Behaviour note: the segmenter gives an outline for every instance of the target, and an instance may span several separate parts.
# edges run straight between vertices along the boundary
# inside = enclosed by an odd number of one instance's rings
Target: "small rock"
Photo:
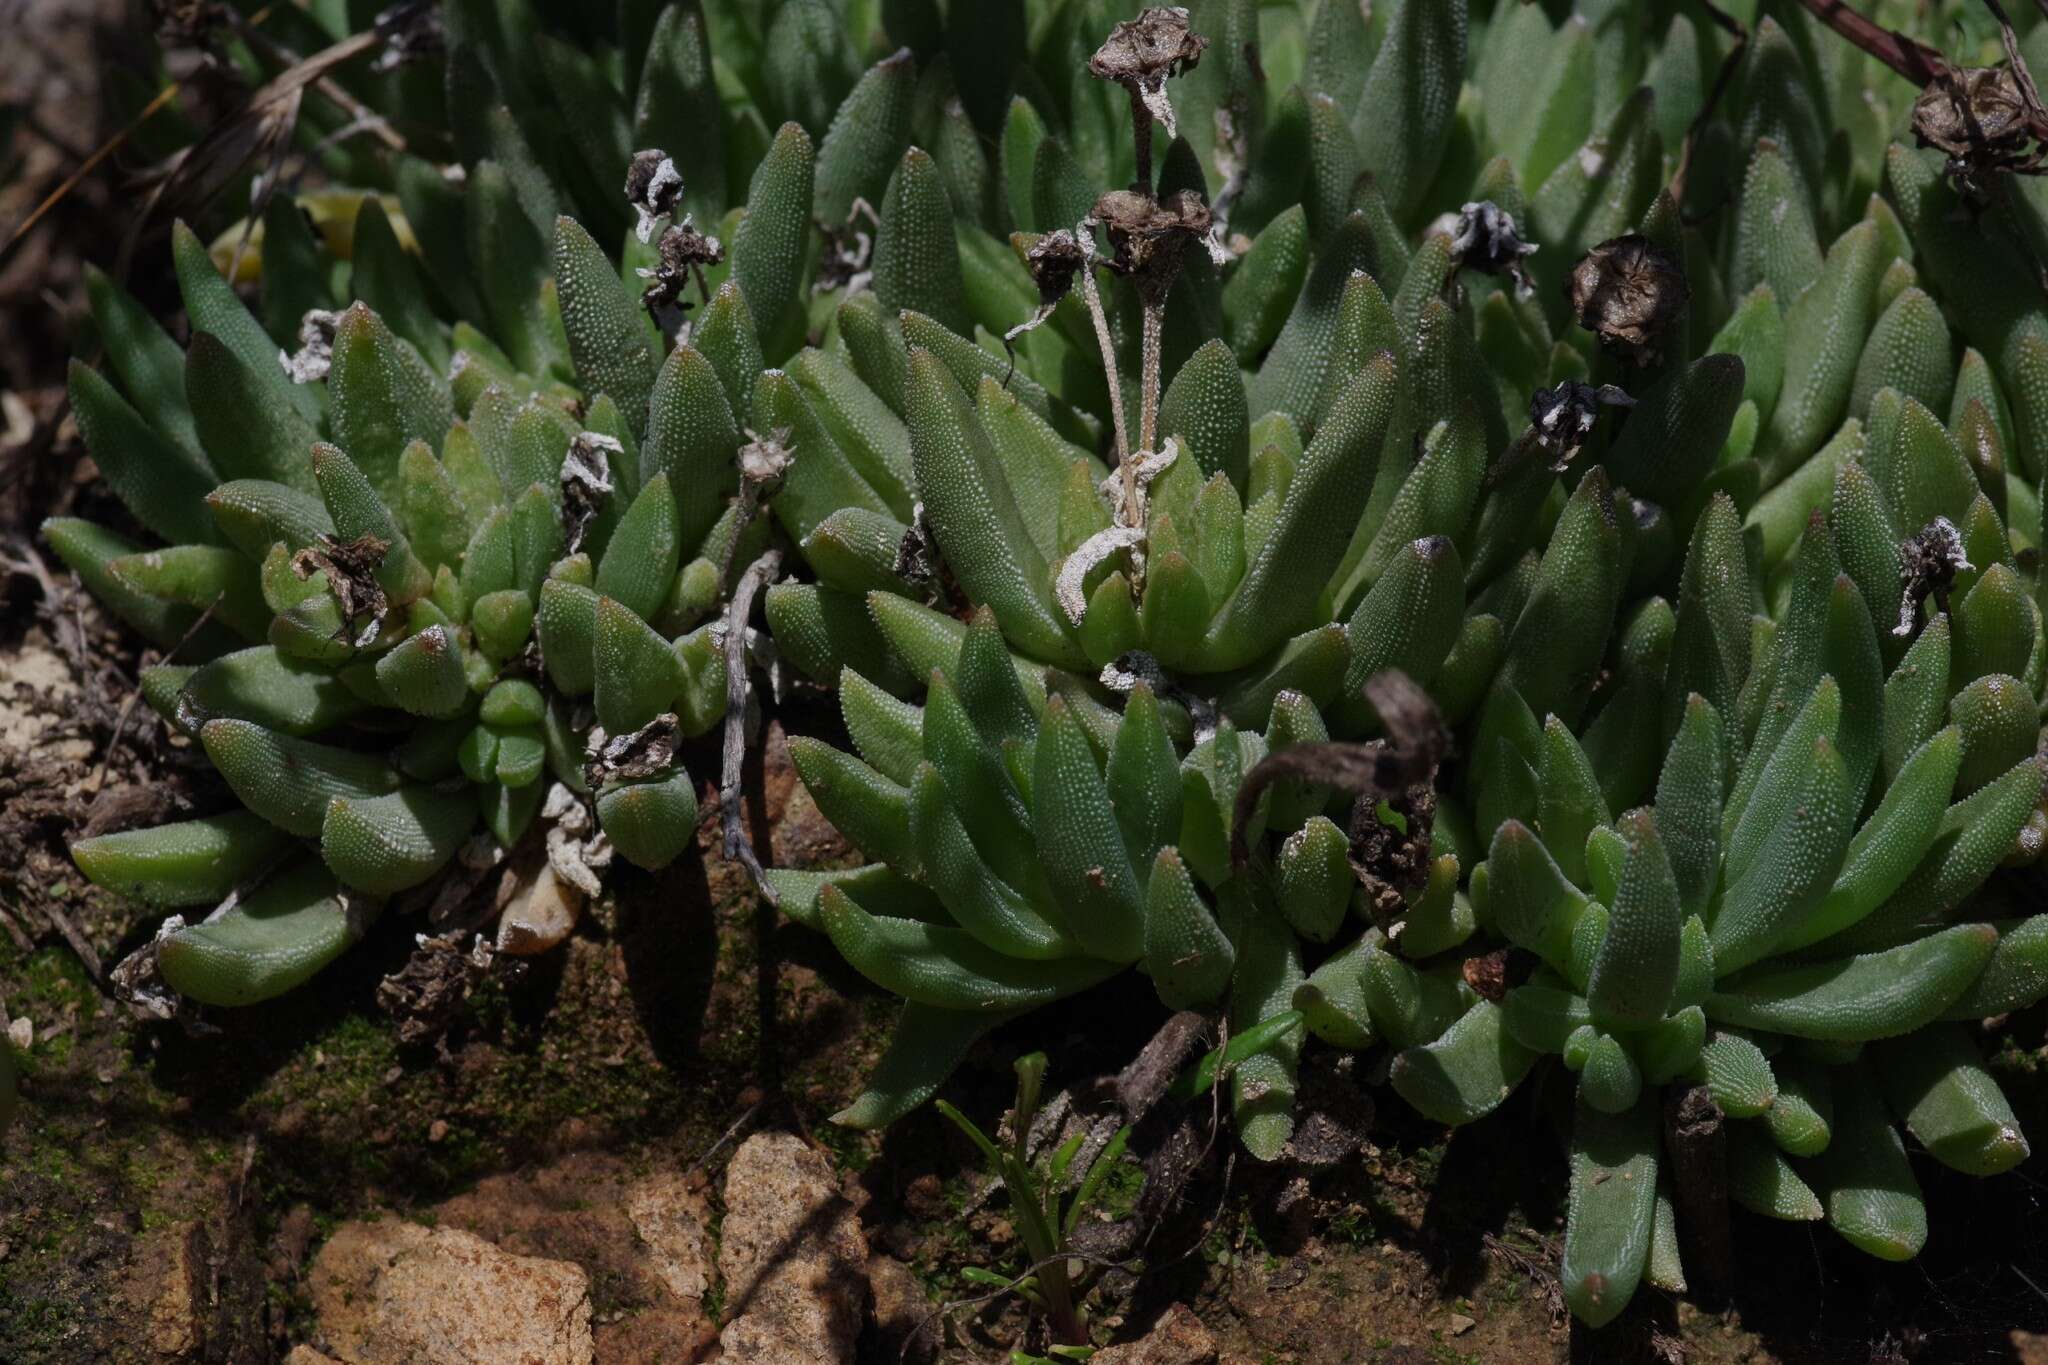
[[[1477,1325],[1475,1318],[1459,1313],[1455,1313],[1450,1316],[1449,1321],[1450,1332],[1454,1335],[1461,1335],[1473,1329]]]
[[[940,1345],[939,1322],[921,1284],[904,1263],[884,1254],[871,1255],[866,1269],[871,1290],[874,1345],[873,1358],[916,1365],[935,1359]]]
[[[684,1176],[675,1172],[664,1172],[639,1181],[627,1190],[624,1199],[625,1210],[639,1238],[646,1244],[652,1270],[673,1296],[691,1306],[698,1306],[709,1286],[711,1253],[706,1226],[708,1208],[702,1195],[688,1187]]]
[[[449,1131],[449,1126],[445,1120],[435,1119],[430,1123],[427,1134],[428,1143],[437,1144],[445,1140]]]
[[[574,929],[583,909],[583,894],[556,876],[551,866],[543,862],[536,867],[499,916],[495,947],[498,952],[521,956],[539,955],[559,945]]]
[[[206,1315],[205,1276],[206,1252],[204,1230],[197,1220],[186,1220],[154,1229],[138,1241],[126,1288],[129,1302],[143,1313],[147,1343],[162,1358],[179,1361],[196,1358],[205,1343]]]
[[[293,1206],[282,1218],[271,1242],[270,1269],[272,1278],[287,1282],[295,1280],[317,1229],[315,1217],[309,1205],[302,1203]]]
[[[395,1219],[344,1224],[318,1253],[310,1275],[313,1303],[327,1347],[345,1365],[413,1365],[417,1362],[505,1361],[531,1365],[590,1365],[593,1352],[588,1278],[582,1268],[570,1263],[509,1254],[473,1234],[446,1227],[430,1229]]]
[[[1185,1305],[1175,1304],[1167,1309],[1150,1333],[1139,1341],[1107,1348],[1093,1356],[1093,1365],[1217,1365],[1218,1347],[1212,1334]]]
[[[294,1347],[284,1358],[283,1365],[343,1365],[339,1361],[309,1346],[303,1344]]]
[[[915,1218],[935,1218],[945,1211],[944,1184],[936,1174],[924,1173],[912,1179],[904,1188],[902,1198],[905,1210]]]
[[[2034,1333],[2019,1329],[2012,1329],[2009,1339],[2021,1365],[2048,1365],[2048,1335]]]
[[[719,1262],[730,1320],[721,1335],[726,1365],[778,1365],[799,1360],[814,1365],[850,1361],[868,1290],[866,1241],[854,1211],[841,1194],[830,1162],[792,1133],[758,1133],[739,1146],[727,1170]]]

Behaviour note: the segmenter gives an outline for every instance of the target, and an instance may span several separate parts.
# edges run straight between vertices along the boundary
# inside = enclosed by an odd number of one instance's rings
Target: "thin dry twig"
[[[1954,70],[1940,51],[1905,34],[1884,28],[1853,9],[1843,0],[1799,0],[1807,10],[1842,37],[1920,88],[1947,76]]]
[[[255,91],[242,108],[213,127],[173,164],[129,224],[116,263],[115,278],[123,278],[143,230],[164,208],[182,212],[186,205],[206,203],[252,160],[267,154],[274,156],[290,141],[307,87],[318,87],[331,70],[384,44],[384,35],[373,28],[353,35],[295,63]]]
[[[1090,313],[1102,358],[1111,408],[1119,468],[1129,468],[1130,453],[1114,344],[1094,274],[1093,228],[1086,220],[1075,232],[1084,247],[1085,259],[1079,274],[1084,300]]]
[[[1733,43],[1721,62],[1706,100],[1689,125],[1683,141],[1669,188],[1673,202],[1681,204],[1699,135],[1718,107],[1747,48],[1750,36],[1747,27],[1712,0],[1700,0],[1715,24],[1733,37]]]
[[[773,906],[780,902],[762,867],[744,826],[742,770],[751,730],[758,721],[747,667],[746,630],[755,596],[780,574],[782,551],[769,548],[749,566],[733,589],[725,620],[724,652],[726,668],[727,713],[724,726],[720,802],[724,857],[739,863],[763,899]]]
[[[0,245],[0,255],[13,248],[38,222],[67,197],[102,163],[117,152],[142,126],[174,100],[182,87],[180,82],[172,82],[156,95],[130,122],[84,159],[78,167],[49,193],[9,235],[5,243]]]

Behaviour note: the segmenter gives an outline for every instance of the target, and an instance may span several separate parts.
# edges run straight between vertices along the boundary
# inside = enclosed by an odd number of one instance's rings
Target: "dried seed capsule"
[[[1208,44],[1207,38],[1193,32],[1186,8],[1156,7],[1143,10],[1137,18],[1117,24],[1099,49],[1090,57],[1088,65],[1091,75],[1124,85],[1136,102],[1165,127],[1169,139],[1177,135],[1175,115],[1165,93],[1165,81],[1195,67]]]
[[[2036,135],[2025,93],[2011,68],[2001,66],[1948,70],[1927,85],[1913,104],[1911,126],[1919,146],[1936,148],[1948,156],[1948,171],[1966,191],[1973,191],[1975,172],[2025,169],[2039,164],[2040,151],[2029,152],[2028,143]]]
[[[1230,259],[1213,234],[1213,221],[1209,207],[1195,190],[1182,190],[1158,200],[1143,192],[1116,189],[1099,197],[1090,215],[1106,229],[1114,255],[1108,264],[1112,270],[1131,279],[1147,303],[1162,304],[1178,276],[1185,248],[1190,242],[1201,241],[1219,267]]]
[[[1660,335],[1676,320],[1691,295],[1680,260],[1643,235],[1631,233],[1596,244],[1573,268],[1565,286],[1576,320],[1632,364],[1647,365],[1658,359]]]

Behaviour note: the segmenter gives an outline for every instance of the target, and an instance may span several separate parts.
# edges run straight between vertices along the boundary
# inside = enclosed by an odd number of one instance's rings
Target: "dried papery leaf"
[[[1593,430],[1601,406],[1635,407],[1636,400],[1618,386],[1610,384],[1593,386],[1568,378],[1554,388],[1537,390],[1531,397],[1529,411],[1532,431],[1537,445],[1554,456],[1552,468],[1561,473],[1577,454]]]
[[[1365,891],[1367,912],[1384,933],[1390,930],[1429,883],[1436,797],[1432,783],[1425,778],[1396,793],[1361,793],[1354,801],[1346,830],[1350,868]]]
[[[280,348],[279,359],[284,371],[295,384],[308,384],[326,379],[331,369],[334,345],[341,317],[339,311],[311,309],[302,318],[298,332],[300,347],[296,353],[287,353]]]
[[[1217,730],[1219,715],[1214,703],[1175,684],[1156,657],[1144,650],[1131,650],[1121,654],[1103,667],[1097,680],[1108,691],[1122,695],[1128,694],[1142,683],[1160,700],[1177,702],[1188,710],[1194,740],[1198,745],[1212,738]]]
[[[366,647],[381,631],[388,609],[388,600],[376,574],[390,548],[390,542],[368,532],[345,542],[323,533],[316,544],[302,549],[293,556],[291,566],[295,575],[302,581],[322,572],[340,608],[341,625],[336,638],[348,638],[349,627],[358,617],[367,614],[371,620],[351,641],[358,648]]]
[[[571,439],[561,468],[562,518],[567,538],[565,553],[573,555],[581,548],[586,532],[614,490],[610,460],[624,454],[623,443],[612,437],[586,430]]]
[[[1450,753],[1451,737],[1432,698],[1399,669],[1386,669],[1367,678],[1364,696],[1376,711],[1386,732],[1385,737],[1364,743],[1340,742],[1297,744],[1265,757],[1245,777],[1238,791],[1233,819],[1232,854],[1234,863],[1242,867],[1248,856],[1243,834],[1262,790],[1279,779],[1294,778],[1351,792],[1363,800],[1405,800],[1418,785],[1427,793],[1440,763]],[[1434,798],[1430,795],[1427,803],[1433,813]]]
[[[1691,296],[1682,263],[1674,255],[1643,235],[1632,233],[1600,242],[1575,264],[1566,282],[1566,292],[1576,321],[1599,336],[1602,343],[1632,363],[1645,366],[1657,360],[1662,335],[1678,317]]]
[[[1143,530],[1135,527],[1111,526],[1094,534],[1073,551],[1062,564],[1055,583],[1055,597],[1073,624],[1079,627],[1086,613],[1087,603],[1085,579],[1094,568],[1117,553],[1140,546],[1146,541]]]
[[[635,153],[629,166],[624,186],[625,197],[637,213],[636,236],[643,243],[651,241],[657,220],[674,216],[685,187],[681,173],[667,153],[659,149],[645,149]]]
[[[550,862],[543,858],[517,876],[510,897],[499,916],[496,933],[495,950],[517,956],[533,956],[549,951],[569,937],[581,915],[585,898],[581,891],[562,879]]]
[[[1904,638],[1912,634],[1920,604],[1932,595],[1939,611],[1947,612],[1949,592],[1957,574],[1975,568],[1968,560],[1960,531],[1945,517],[1937,517],[1918,532],[1900,542],[1902,594],[1899,620],[1891,634]]]
[[[894,575],[915,586],[928,587],[936,582],[940,568],[938,549],[924,504],[921,500],[913,504],[912,521],[901,538],[892,568]]]
[[[1538,244],[1523,240],[1514,216],[1491,201],[1476,201],[1463,204],[1450,232],[1450,249],[1459,267],[1493,275],[1506,275],[1514,281],[1517,297],[1528,298],[1533,290],[1533,283],[1521,262],[1539,249]]]
[[[546,831],[544,840],[549,865],[559,879],[588,899],[602,894],[602,877],[610,866],[615,852],[607,836],[601,832],[589,801],[558,781],[550,786],[540,809]]]
[[[394,1018],[398,1043],[411,1047],[430,1042],[442,1036],[456,1020],[471,990],[486,978],[496,954],[489,940],[474,934],[469,950],[463,950],[461,933],[453,932],[441,935],[415,934],[416,949],[400,969],[380,980],[374,996],[378,1005]]]

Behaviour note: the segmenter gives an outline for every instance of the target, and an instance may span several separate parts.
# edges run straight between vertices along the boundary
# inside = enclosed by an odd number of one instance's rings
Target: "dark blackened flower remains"
[[[1937,517],[1917,533],[1900,542],[1902,593],[1899,621],[1892,633],[1903,638],[1912,634],[1919,604],[1932,596],[1941,612],[1947,610],[1949,593],[1957,573],[1971,569],[1960,532],[1946,517]]]
[[[1561,471],[1579,451],[1595,426],[1600,406],[1634,407],[1635,400],[1616,385],[1591,386],[1568,378],[1557,387],[1535,391],[1529,407],[1531,426],[1537,445],[1554,456],[1553,468]]]
[[[1507,275],[1514,281],[1518,297],[1528,297],[1534,286],[1521,261],[1538,251],[1538,245],[1521,239],[1515,217],[1489,200],[1463,204],[1451,232],[1450,249],[1460,267],[1488,274]]]

